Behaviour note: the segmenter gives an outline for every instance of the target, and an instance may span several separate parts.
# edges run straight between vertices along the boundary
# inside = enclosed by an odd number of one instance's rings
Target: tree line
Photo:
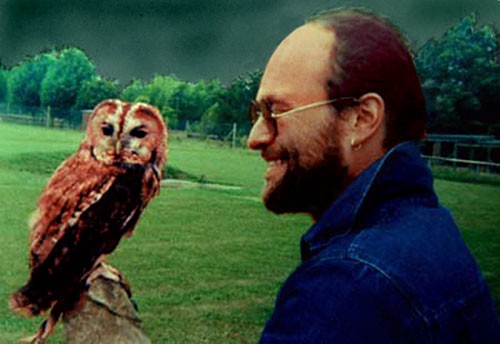
[[[250,127],[246,115],[248,106],[257,90],[262,71],[244,73],[227,85],[216,79],[207,81],[187,82],[179,79],[173,75],[157,75],[150,81],[135,80],[125,86],[96,74],[94,64],[84,52],[74,47],[47,51],[26,59],[11,69],[0,67],[0,102],[33,107],[50,107],[56,109],[90,109],[101,100],[108,98],[121,98],[127,101],[142,101],[150,103],[159,108],[171,128],[184,127],[187,122],[196,124],[202,132],[222,136],[228,131],[227,123],[237,123],[240,131],[247,133]],[[415,54],[415,63],[421,79],[427,103],[429,118],[429,131],[447,133],[500,134],[500,63],[499,37],[493,25],[478,26],[475,15],[471,14],[449,29],[441,38],[428,40]]]

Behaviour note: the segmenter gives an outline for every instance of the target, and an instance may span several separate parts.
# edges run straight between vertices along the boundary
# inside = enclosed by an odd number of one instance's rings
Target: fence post
[[[46,115],[46,127],[48,128],[50,127],[51,117],[51,109],[50,104],[47,108]]]
[[[236,144],[236,137],[237,127],[237,123],[235,122],[233,123],[232,136],[232,148],[235,148]]]
[[[457,142],[453,142],[453,158],[456,159],[457,159],[458,155],[456,154],[458,153]],[[453,163],[453,170],[455,171],[457,167],[457,165],[455,161]]]

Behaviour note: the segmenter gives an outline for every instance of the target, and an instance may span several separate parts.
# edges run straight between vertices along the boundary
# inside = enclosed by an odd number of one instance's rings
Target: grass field
[[[165,188],[147,209],[133,237],[123,241],[109,260],[123,271],[131,283],[147,333],[154,343],[255,343],[264,324],[272,309],[276,293],[283,280],[299,261],[299,239],[311,223],[306,216],[275,216],[267,212],[259,200],[264,165],[258,154],[242,149],[234,149],[173,137],[170,142],[170,165],[194,178],[202,178],[210,182],[241,186],[242,190],[234,191],[205,189]],[[59,161],[76,149],[83,134],[79,132],[53,130],[0,123],[0,294],[0,343],[16,343],[18,339],[35,331],[42,319],[22,319],[14,317],[7,308],[7,296],[25,281],[27,276],[27,219],[46,180]],[[469,246],[478,260],[500,306],[500,210],[500,187],[436,180],[436,188],[443,203],[453,211]],[[65,343],[60,325],[49,343]]]

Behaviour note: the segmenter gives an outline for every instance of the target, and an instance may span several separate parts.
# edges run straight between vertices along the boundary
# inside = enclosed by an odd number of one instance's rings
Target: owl
[[[10,307],[14,313],[34,317],[50,310],[50,316],[31,339],[31,343],[43,343],[61,316],[77,312],[82,305],[83,296],[89,285],[89,279],[93,271],[118,245],[122,237],[131,235],[144,209],[152,198],[158,194],[167,152],[167,130],[159,111],[150,105],[142,103],[128,103],[118,100],[105,100],[97,105],[89,117],[85,138],[76,153],[67,158],[55,172],[43,190],[31,219],[29,266],[30,273],[27,283],[10,297]]]

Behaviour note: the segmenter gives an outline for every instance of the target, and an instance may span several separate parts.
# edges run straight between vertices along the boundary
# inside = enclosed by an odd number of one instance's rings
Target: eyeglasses
[[[333,104],[337,111],[341,111],[344,107],[348,106],[359,105],[359,99],[352,97],[341,97],[339,98],[302,105],[284,112],[278,113],[273,113],[270,108],[269,103],[265,102],[261,104],[254,100],[251,103],[249,109],[249,117],[252,124],[255,124],[260,117],[262,117],[267,120],[279,118],[284,117],[297,112],[328,104]]]

